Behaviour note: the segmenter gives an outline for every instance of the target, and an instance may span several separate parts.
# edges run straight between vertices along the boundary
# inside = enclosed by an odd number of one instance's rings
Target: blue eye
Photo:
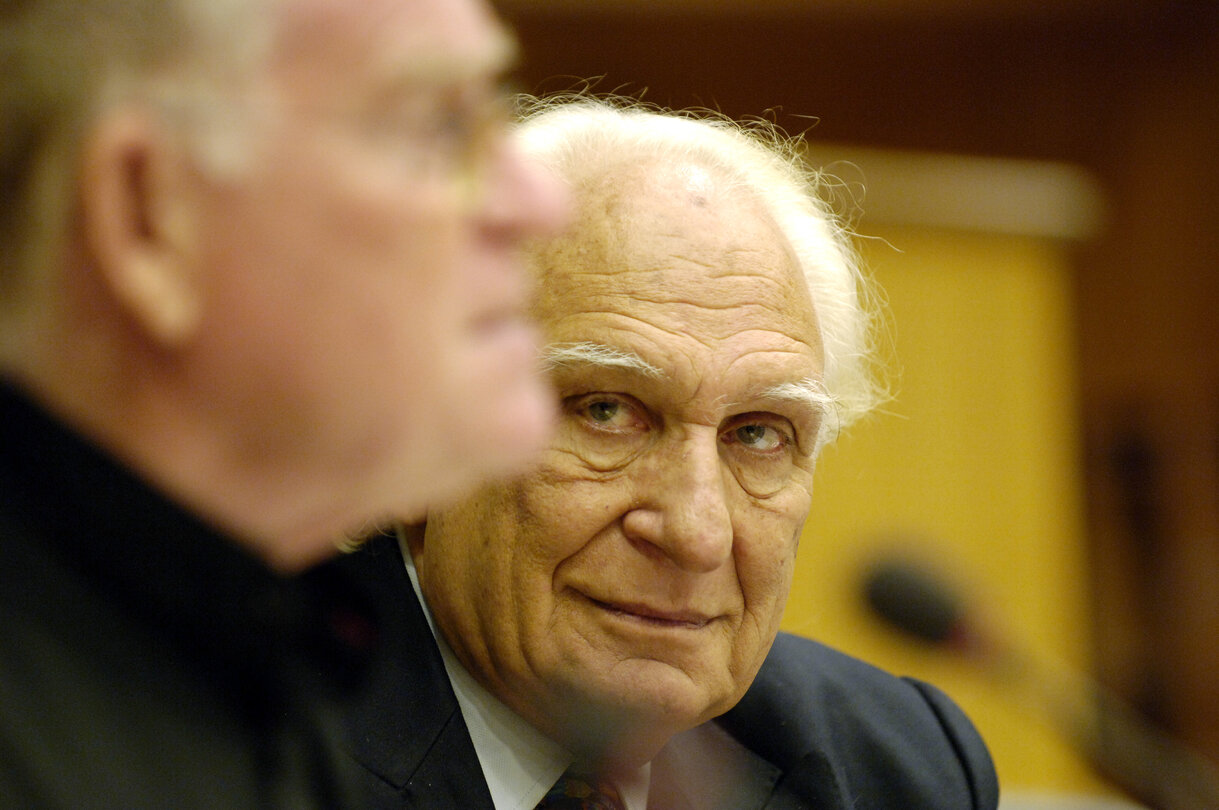
[[[595,392],[570,396],[563,398],[563,418],[554,444],[555,450],[564,451],[588,469],[604,472],[621,469],[647,448],[655,435],[654,425],[646,405],[627,394]]]
[[[754,497],[768,498],[785,489],[793,483],[797,470],[798,447],[793,426],[787,419],[773,413],[762,412],[740,415],[719,433],[722,455],[743,489]]]
[[[602,423],[607,423],[613,420],[620,410],[620,403],[612,401],[601,400],[591,403],[587,408],[589,416],[595,421]]]
[[[568,411],[586,428],[605,434],[645,433],[648,429],[648,423],[642,409],[631,401],[615,395],[597,393],[569,399]]]
[[[764,452],[774,450],[784,445],[784,438],[779,431],[766,425],[756,424],[748,424],[736,428],[734,432],[735,440],[747,447]]]

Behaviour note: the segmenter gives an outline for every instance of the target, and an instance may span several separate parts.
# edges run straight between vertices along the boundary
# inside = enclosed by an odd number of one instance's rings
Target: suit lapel
[[[418,810],[494,810],[492,800],[473,745],[460,711],[454,706],[454,712],[401,791],[402,807]]]
[[[855,805],[847,800],[832,767],[826,758],[818,752],[806,756],[785,773],[776,785],[773,792],[763,805],[763,810],[852,810]]]
[[[391,538],[376,538],[363,549],[343,560],[372,590],[385,618],[381,633],[381,651],[359,705],[349,716],[349,737],[352,741],[352,756],[365,768],[369,807],[390,810],[494,810],[479,762],[431,631],[408,578],[396,541]]]

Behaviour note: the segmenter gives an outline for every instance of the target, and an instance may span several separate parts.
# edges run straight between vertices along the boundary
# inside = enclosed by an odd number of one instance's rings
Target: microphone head
[[[865,601],[874,613],[890,625],[922,641],[937,645],[954,645],[963,641],[966,634],[966,623],[963,609],[957,597],[944,583],[928,572],[907,562],[890,560],[875,563],[867,573],[863,584]]]

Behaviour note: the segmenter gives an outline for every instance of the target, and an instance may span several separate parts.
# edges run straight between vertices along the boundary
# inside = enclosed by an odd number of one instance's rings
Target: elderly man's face
[[[524,318],[529,291],[515,252],[523,238],[554,232],[567,213],[558,185],[520,155],[506,138],[506,113],[498,96],[499,75],[511,56],[511,43],[480,0],[290,0],[280,5],[255,128],[254,158],[239,174],[209,183],[200,199],[204,218],[198,242],[209,277],[198,372],[239,383],[215,405],[229,424],[243,425],[253,462],[287,446],[301,454],[292,466],[305,479],[327,474],[330,484],[316,489],[319,521],[408,513],[481,477],[521,463],[544,442],[554,412],[536,369],[536,336]]]
[[[799,532],[810,504],[815,439],[821,413],[807,401],[785,395],[781,386],[821,378],[822,358],[815,313],[790,253],[773,224],[748,200],[732,199],[698,168],[670,169],[625,180],[625,186],[588,201],[577,229],[545,249],[539,259],[543,293],[538,309],[546,339],[562,361],[552,375],[562,404],[560,432],[535,471],[517,482],[488,488],[458,507],[429,515],[425,537],[412,543],[423,590],[448,642],[477,679],[539,729],[577,751],[594,752],[605,743],[622,756],[647,758],[669,736],[729,709],[747,688],[772,643],[789,588]]]

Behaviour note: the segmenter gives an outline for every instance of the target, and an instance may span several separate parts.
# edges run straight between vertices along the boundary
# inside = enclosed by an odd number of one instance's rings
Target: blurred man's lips
[[[476,318],[473,323],[475,330],[481,333],[491,333],[503,330],[514,325],[521,325],[525,321],[519,310],[509,309],[489,311]]]
[[[692,629],[699,629],[710,623],[711,618],[703,614],[693,611],[661,609],[642,604],[615,602],[606,602],[590,597],[586,597],[595,605],[608,612],[658,626]]]
[[[472,323],[473,331],[480,336],[490,338],[511,334],[524,330],[532,330],[532,324],[526,316],[522,309],[518,307],[506,307],[490,310],[475,318]]]
[[[524,363],[532,364],[536,362],[540,337],[535,325],[517,310],[506,310],[479,318],[472,323],[471,335],[477,346],[504,354]]]

